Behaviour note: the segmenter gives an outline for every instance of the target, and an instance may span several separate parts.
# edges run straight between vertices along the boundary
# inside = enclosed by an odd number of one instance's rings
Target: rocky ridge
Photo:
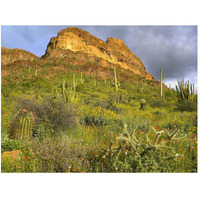
[[[58,32],[57,37],[52,37],[49,43],[48,43],[45,55],[42,56],[42,59],[55,58],[60,58],[69,59],[73,58],[76,62],[76,64],[84,64],[88,62],[95,62],[99,65],[103,67],[112,67],[119,66],[124,69],[128,69],[134,73],[146,79],[155,80],[151,74],[147,72],[144,65],[140,59],[135,55],[129,49],[122,40],[117,39],[113,38],[108,38],[106,42],[92,35],[88,32],[78,28],[70,27],[65,29]]]
[[[20,49],[10,49],[3,47],[1,47],[1,65],[6,65],[12,63],[16,62],[14,61],[25,60],[31,60],[29,61],[35,60],[39,60],[40,58],[33,54],[27,51]]]

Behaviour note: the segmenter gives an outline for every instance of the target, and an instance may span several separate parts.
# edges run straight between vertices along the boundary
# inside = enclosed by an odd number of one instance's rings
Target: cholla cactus
[[[173,149],[172,147],[166,146],[167,143],[172,140],[182,140],[186,138],[186,136],[181,137],[179,138],[175,138],[176,134],[177,136],[178,131],[175,131],[171,133],[170,134],[167,130],[157,131],[151,126],[150,125],[151,132],[152,130],[155,135],[152,142],[148,135],[148,131],[147,133],[144,132],[142,137],[141,138],[137,138],[136,134],[137,126],[137,124],[129,133],[127,129],[127,124],[125,124],[124,127],[124,132],[116,139],[122,140],[128,142],[130,148],[129,150],[134,154],[135,154],[140,157],[147,153],[149,150],[153,149],[157,150],[161,150],[164,148]],[[158,143],[158,141],[162,134],[167,136],[167,137],[165,141],[166,142]]]

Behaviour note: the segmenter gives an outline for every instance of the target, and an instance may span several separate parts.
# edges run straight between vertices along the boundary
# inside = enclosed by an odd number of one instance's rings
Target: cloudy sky
[[[185,79],[189,80],[197,86],[197,26],[76,26],[89,32],[93,35],[105,41],[106,41],[109,36],[123,40],[133,53],[141,59],[149,73],[150,72],[158,81],[159,77],[160,66],[163,66],[163,71],[166,75],[166,79],[163,81],[168,85],[170,82],[173,86],[178,80]],[[1,26],[1,46],[9,48],[18,48],[26,50],[40,57],[44,54],[48,43],[51,37],[56,36],[58,31],[68,27],[69,26]]]

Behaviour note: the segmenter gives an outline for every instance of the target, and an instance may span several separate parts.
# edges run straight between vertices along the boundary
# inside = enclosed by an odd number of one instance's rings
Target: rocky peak
[[[1,64],[4,65],[12,63],[18,60],[40,60],[38,59],[40,58],[35,55],[27,51],[20,49],[10,49],[3,47],[1,47]]]
[[[69,51],[74,53],[77,61],[78,59],[79,53],[84,54],[88,57],[98,60],[101,60],[101,63],[104,67],[112,65],[113,66],[119,66],[125,69],[129,69],[134,73],[143,77],[147,79],[154,80],[153,76],[147,72],[143,63],[137,56],[132,53],[122,40],[109,37],[106,42],[92,35],[88,32],[78,28],[70,27],[65,29],[58,32],[57,37],[52,37],[47,47],[46,54],[41,58],[54,58],[59,57],[68,59]]]

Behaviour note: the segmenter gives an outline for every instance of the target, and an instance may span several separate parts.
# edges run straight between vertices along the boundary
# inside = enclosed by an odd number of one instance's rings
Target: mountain
[[[40,58],[35,55],[27,51],[20,49],[10,49],[3,47],[1,49],[1,64],[4,65],[8,64],[13,63],[16,61],[21,60],[31,60],[29,61],[36,60],[40,60],[38,59]]]
[[[129,49],[122,40],[109,37],[106,42],[92,35],[88,32],[78,28],[70,27],[59,31],[56,37],[52,37],[49,42],[45,53],[41,58],[27,51],[20,49],[10,49],[3,47],[1,49],[1,54],[2,76],[8,74],[8,68],[10,73],[15,73],[18,69],[18,65],[22,68],[32,67],[37,68],[39,72],[44,69],[43,67],[49,64],[54,67],[55,72],[50,72],[53,73],[43,77],[45,78],[53,77],[61,69],[64,74],[67,69],[79,72],[81,71],[88,76],[95,76],[101,79],[113,79],[113,68],[116,68],[118,72],[118,77],[120,81],[144,82],[149,79],[148,84],[159,86],[159,82],[155,80],[151,74],[147,72],[145,67],[141,60],[133,53]]]
[[[65,29],[58,32],[57,37],[52,37],[47,47],[45,55],[42,56],[42,59],[46,59],[51,58],[55,59],[60,58],[67,60],[76,65],[78,64],[83,65],[89,62],[94,62],[99,66],[111,68],[118,66],[124,69],[128,69],[132,72],[146,79],[151,80],[155,80],[151,74],[147,72],[144,65],[140,59],[135,55],[129,49],[122,40],[113,38],[108,38],[106,42],[92,35],[88,32],[78,28],[70,27]],[[71,61],[74,60],[74,62]]]

